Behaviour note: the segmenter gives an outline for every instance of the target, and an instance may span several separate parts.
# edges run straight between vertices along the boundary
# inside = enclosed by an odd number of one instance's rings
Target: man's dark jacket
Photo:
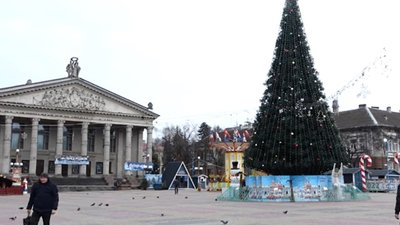
[[[57,186],[55,184],[51,183],[49,179],[48,178],[48,182],[44,183],[41,183],[40,180],[32,186],[30,197],[28,204],[26,208],[31,210],[33,205],[33,210],[41,213],[45,213],[50,212],[53,210],[57,210],[58,207],[58,203],[59,199]]]
[[[395,210],[395,214],[399,214],[400,210],[400,185],[398,185],[396,200]]]

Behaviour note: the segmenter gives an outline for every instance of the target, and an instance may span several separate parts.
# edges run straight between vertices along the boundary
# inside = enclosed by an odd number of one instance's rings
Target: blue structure
[[[231,187],[218,197],[219,200],[254,201],[271,202],[279,202],[300,201],[304,202],[337,201],[345,201],[364,200],[369,199],[368,194],[362,192],[356,187],[351,184],[338,183],[332,182],[332,176],[326,175],[322,175],[318,176],[252,176],[246,177],[246,187]]]

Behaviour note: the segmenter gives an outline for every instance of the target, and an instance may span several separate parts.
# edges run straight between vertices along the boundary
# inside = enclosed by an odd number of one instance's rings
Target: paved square
[[[275,203],[214,201],[220,192],[197,192],[193,190],[181,189],[178,195],[174,195],[174,191],[136,190],[92,192],[61,192],[58,213],[51,218],[51,225],[167,225],[187,225],[191,224],[212,225],[222,224],[220,220],[227,220],[229,225],[311,225],[315,224],[332,225],[372,225],[399,224],[394,217],[395,193],[370,193],[371,200],[354,202],[339,202],[297,203]],[[26,216],[26,210],[19,210],[22,205],[25,209],[29,196],[0,196],[0,225],[22,224],[22,218]],[[8,219],[14,216],[18,218],[14,221]],[[282,213],[287,210],[287,214]],[[92,202],[96,205],[91,206]]]

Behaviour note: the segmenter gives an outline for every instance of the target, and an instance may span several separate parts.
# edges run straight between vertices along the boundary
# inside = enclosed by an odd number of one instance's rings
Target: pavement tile
[[[332,225],[386,225],[400,224],[394,217],[395,193],[370,193],[371,199],[366,201],[346,202],[305,202],[293,203],[289,202],[281,203],[220,201],[214,201],[221,192],[199,192],[188,189],[181,189],[177,196],[173,191],[163,190],[145,190],[102,191],[82,192],[60,192],[60,201],[58,213],[51,218],[51,225],[161,225],[188,225],[192,224],[211,225],[218,225],[222,224],[220,220],[227,220],[229,225],[311,225],[315,224]],[[26,209],[20,211],[19,207],[26,207],[29,195],[0,196],[0,225],[13,225],[22,224],[22,220],[26,215]],[[8,218],[17,216],[14,221]],[[97,204],[91,206],[92,202]],[[288,210],[287,214],[282,213]]]

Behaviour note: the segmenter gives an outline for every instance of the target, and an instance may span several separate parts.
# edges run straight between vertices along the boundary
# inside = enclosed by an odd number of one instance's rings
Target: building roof
[[[388,110],[381,110],[376,107],[368,107],[365,105],[360,105],[358,109],[343,111],[334,114],[335,123],[339,130],[354,128],[368,127],[375,126],[384,126],[389,127],[400,128],[400,113],[396,112],[392,112],[388,106]]]
[[[135,117],[148,120],[155,120],[159,115],[151,111],[149,107],[146,107],[86,80],[78,77],[66,77],[38,82],[28,82],[25,84],[0,88],[0,106],[5,107],[21,108],[35,110],[39,110],[43,109],[57,111],[64,111],[84,113],[89,113],[120,116],[125,117]],[[80,103],[85,103],[85,107],[79,107]],[[79,105],[76,107],[70,107],[71,104]]]

